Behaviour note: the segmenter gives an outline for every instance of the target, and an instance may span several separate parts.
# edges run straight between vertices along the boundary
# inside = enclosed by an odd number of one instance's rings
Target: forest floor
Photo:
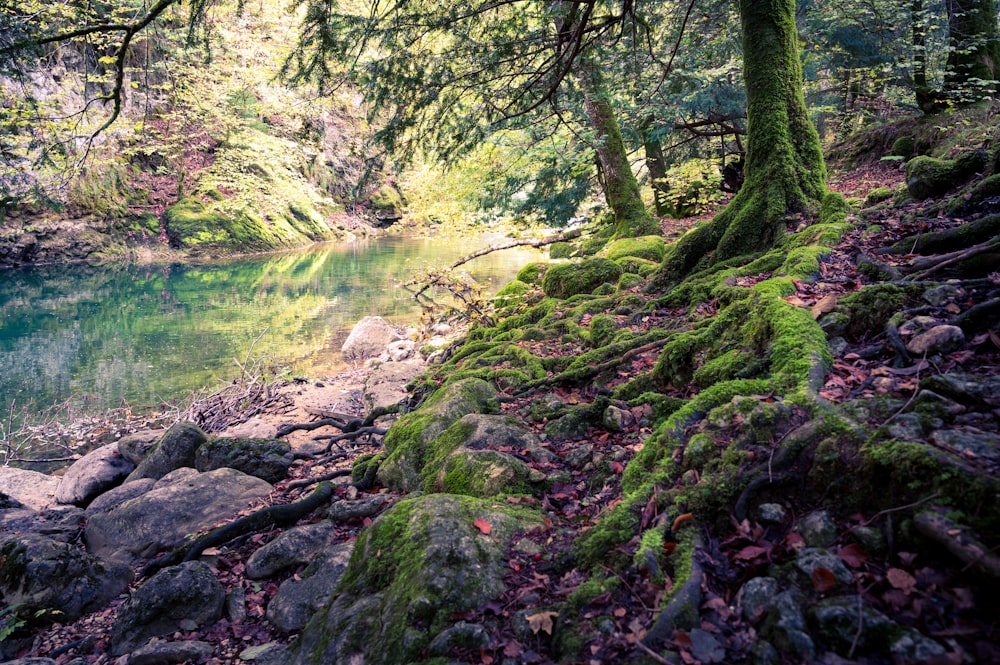
[[[617,432],[595,426],[574,439],[542,441],[551,456],[535,466],[549,478],[559,478],[541,498],[519,496],[506,499],[540,509],[549,527],[530,537],[537,547],[522,545],[510,557],[503,596],[459,618],[485,626],[494,637],[492,649],[451,652],[452,661],[476,663],[551,663],[559,658],[552,637],[553,612],[531,614],[528,637],[510,630],[511,618],[518,610],[558,606],[588,578],[569,558],[572,543],[622,498],[621,473],[652,433],[648,407],[632,407],[630,424]],[[894,620],[913,626],[950,647],[935,662],[1000,662],[1000,607],[981,579],[942,550],[888,548],[875,555],[843,537],[855,526],[872,524],[892,511],[830,510],[839,535],[832,550],[855,574],[855,592]],[[710,643],[678,630],[669,641],[683,663],[742,662],[755,637],[754,622],[736,610],[736,595],[743,583],[772,566],[791,561],[804,544],[792,524],[818,507],[791,494],[782,501],[792,517],[777,525],[732,517],[727,529],[705,529],[706,574],[699,620],[700,630],[711,635]],[[858,353],[882,342],[883,330],[859,336],[838,354],[819,395],[834,404],[861,397],[883,395],[905,401],[914,398],[921,379],[930,374],[957,371],[987,376],[1000,374],[1000,339],[992,331],[975,336],[936,365],[924,360],[909,368],[894,367],[892,353]],[[880,208],[845,236],[822,264],[817,281],[799,283],[789,302],[822,313],[831,299],[873,282],[857,268],[856,254],[869,254],[901,238],[961,222],[951,217],[922,215],[919,203]],[[246,595],[247,617],[238,623],[227,619],[173,638],[205,640],[216,646],[209,663],[238,663],[247,648],[272,642],[287,643],[295,637],[278,633],[265,619],[266,606],[284,578],[253,581],[244,576],[245,561],[254,550],[277,534],[276,530],[249,535],[211,553],[208,559],[228,591],[239,589]],[[579,615],[593,630],[582,651],[592,664],[621,662],[642,655],[663,663],[640,643],[669,587],[632,568],[613,590],[593,597]],[[82,654],[90,662],[113,662],[106,649],[118,603],[69,625],[56,624],[38,633],[30,655],[55,657],[60,664]],[[340,376],[284,385],[279,398],[255,417],[283,425],[317,418],[301,408],[303,399],[339,394],[338,410],[362,414],[358,397],[367,370],[358,369]],[[308,494],[310,487],[289,489],[291,483],[350,467],[357,457],[381,450],[376,437],[333,445],[317,459],[297,461],[288,480],[278,483],[268,502],[287,503]],[[658,349],[633,356],[613,373],[580,385],[548,389],[566,404],[585,404],[655,365]],[[897,162],[880,162],[831,176],[831,189],[861,199],[878,186],[896,190],[904,178]],[[675,324],[678,317],[712,317],[714,304],[706,302],[698,312],[652,311],[627,323],[636,334]],[[536,397],[507,394],[501,407],[542,434],[545,424],[525,417]],[[588,349],[570,342],[541,341],[530,349],[536,356],[580,354]],[[311,439],[339,434],[336,428],[294,433],[296,448],[326,444]],[[338,525],[339,541],[354,540],[373,517],[364,517]],[[888,663],[886,656],[852,654],[848,658],[826,654],[828,663]],[[336,481],[333,501],[364,495],[346,477]],[[956,314],[976,304],[976,293],[968,293],[962,300],[948,303],[946,311]],[[611,471],[594,482],[594,464],[603,461]],[[823,575],[812,579],[816,594],[829,590]],[[997,411],[979,427],[997,433]],[[697,388],[681,387],[674,396],[688,399]],[[621,546],[631,558],[639,544],[634,541]],[[76,640],[97,636],[84,650]],[[644,523],[657,517],[643,514]]]

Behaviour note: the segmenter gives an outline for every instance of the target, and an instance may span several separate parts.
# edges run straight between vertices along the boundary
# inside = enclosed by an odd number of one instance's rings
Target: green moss
[[[550,245],[549,250],[549,255],[551,259],[566,259],[572,257],[576,252],[576,248],[572,243],[566,242],[557,242]]]
[[[633,238],[624,238],[616,240],[606,246],[604,256],[611,260],[621,259],[627,257],[639,258],[657,262],[662,261],[666,246],[661,235],[652,235]]]
[[[533,285],[538,284],[541,277],[547,268],[547,264],[543,263],[534,262],[526,265],[519,270],[516,276],[517,280],[524,283]]]
[[[915,146],[913,136],[905,135],[896,139],[893,143],[888,153],[889,155],[903,157],[905,160],[910,158],[914,155]]]
[[[593,317],[590,323],[589,330],[591,346],[598,347],[604,346],[610,342],[617,332],[619,327],[618,322],[612,317],[604,314],[600,314]]]
[[[746,378],[752,375],[755,367],[760,370],[759,355],[747,350],[733,349],[707,362],[696,370],[692,377],[692,382],[700,387],[705,388],[721,381],[739,378]]]
[[[987,157],[985,151],[972,151],[963,154],[954,160],[938,159],[926,156],[918,156],[906,163],[906,184],[911,195],[917,199],[933,198],[940,195],[964,182],[977,172],[982,170],[986,163]]]
[[[621,268],[609,259],[595,258],[573,263],[556,265],[549,268],[542,281],[542,287],[546,295],[550,297],[564,299],[574,295],[593,292],[603,284],[613,284],[617,282],[622,272]]]
[[[838,303],[838,311],[846,315],[850,321],[845,332],[855,338],[866,336],[878,331],[884,330],[887,323],[894,314],[903,308],[906,301],[906,293],[903,288],[892,284],[876,284],[842,297]]]
[[[533,287],[531,285],[519,280],[514,280],[509,282],[497,292],[493,298],[494,305],[499,308],[515,308],[523,303],[525,294],[531,291]]]
[[[894,195],[894,191],[885,187],[879,187],[869,191],[865,199],[865,206],[872,206],[892,198]]]
[[[625,273],[630,273],[645,277],[653,273],[659,264],[647,260],[634,257],[623,257],[614,260]]]

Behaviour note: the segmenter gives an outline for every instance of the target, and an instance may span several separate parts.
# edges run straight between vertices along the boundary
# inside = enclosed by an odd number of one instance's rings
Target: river
[[[320,378],[344,367],[338,350],[354,322],[367,315],[380,315],[400,325],[417,321],[421,311],[409,292],[397,286],[422,270],[444,266],[488,243],[487,239],[392,237],[360,242],[323,244],[301,251],[208,263],[81,265],[53,266],[0,272],[0,408],[41,410],[74,397],[84,397],[95,411],[127,403],[140,409],[184,397],[196,390],[217,386],[239,374],[238,360],[261,359],[289,374]],[[483,256],[462,267],[494,292],[513,277],[521,266],[543,255],[528,248],[507,250]]]

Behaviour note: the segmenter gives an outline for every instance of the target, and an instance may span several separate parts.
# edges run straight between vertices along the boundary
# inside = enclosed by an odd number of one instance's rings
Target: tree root
[[[312,431],[324,427],[331,426],[341,430],[345,434],[353,433],[365,428],[371,428],[375,421],[379,418],[400,412],[402,403],[398,403],[388,406],[375,408],[363,419],[354,417],[347,414],[340,414],[319,410],[314,410],[316,414],[327,416],[316,422],[283,424],[278,429],[276,437],[283,437],[295,431]],[[317,437],[318,440],[326,437]]]
[[[989,241],[952,253],[915,261],[914,268],[919,261],[919,272],[908,277],[905,281],[911,281],[924,279],[942,269],[956,264],[967,259],[986,253],[1000,250],[1000,238],[995,237]]]
[[[240,536],[278,526],[293,524],[306,515],[328,502],[332,495],[333,489],[329,482],[324,481],[310,494],[297,502],[267,507],[216,529],[201,537],[190,544],[176,549],[168,555],[152,561],[139,573],[139,578],[145,578],[166,567],[193,560],[202,554],[206,549],[224,544]]]
[[[289,483],[286,489],[291,490],[310,486],[314,484],[335,479],[337,478],[351,475],[353,469],[338,469],[320,476],[305,478]]]
[[[360,429],[339,435],[323,435],[314,437],[314,440],[327,440],[328,442],[324,452],[329,453],[333,446],[342,441],[352,441],[366,435],[371,435],[384,436],[388,430],[383,428],[371,427],[361,427]]]
[[[914,521],[917,530],[926,537],[945,546],[948,550],[969,568],[995,581],[1000,581],[1000,557],[994,554],[967,530],[963,529],[937,512],[925,511],[915,516]]]

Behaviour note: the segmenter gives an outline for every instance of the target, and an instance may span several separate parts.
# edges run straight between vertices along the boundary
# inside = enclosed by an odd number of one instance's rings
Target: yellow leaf
[[[534,634],[538,634],[540,630],[552,635],[553,633],[553,621],[558,616],[558,612],[552,611],[544,611],[535,614],[526,616],[529,626]]]

